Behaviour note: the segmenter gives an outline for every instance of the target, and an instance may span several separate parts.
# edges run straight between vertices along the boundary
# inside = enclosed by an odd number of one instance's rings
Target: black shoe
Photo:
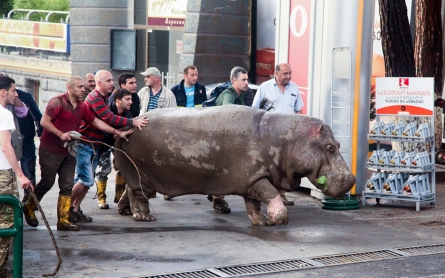
[[[71,223],[75,223],[79,222],[79,219],[76,212],[73,211],[74,207],[70,207],[69,216],[69,220]]]
[[[171,201],[173,201],[173,198],[167,195],[164,195],[164,200]]]
[[[213,202],[213,207],[215,212],[220,213],[230,213],[231,211],[231,210],[228,205],[228,204],[225,200],[221,199],[215,199]]]
[[[281,195],[281,197],[283,204],[288,206],[292,206],[294,205],[294,201],[291,201],[287,199],[285,195]]]
[[[92,222],[92,218],[88,216],[85,215],[81,209],[78,209],[80,210],[76,212],[72,211],[75,213],[76,213],[77,217],[79,222],[86,223]]]

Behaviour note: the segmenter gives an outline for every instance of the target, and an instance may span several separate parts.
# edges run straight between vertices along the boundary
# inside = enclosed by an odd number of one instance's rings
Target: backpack
[[[11,132],[11,144],[14,150],[17,160],[20,161],[22,157],[22,150],[24,137],[23,134],[21,134],[19,126],[16,115],[14,112],[14,109],[12,105],[8,105],[8,110],[13,114],[13,118],[15,127],[15,130]]]
[[[202,107],[208,107],[215,106],[215,103],[221,92],[231,86],[231,82],[227,82],[225,83],[221,83],[216,86],[211,92],[208,100],[207,100],[202,103]]]

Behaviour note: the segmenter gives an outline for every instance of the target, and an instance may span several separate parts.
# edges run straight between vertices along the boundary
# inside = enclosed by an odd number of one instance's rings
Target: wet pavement
[[[393,201],[381,201],[381,205],[375,205],[375,200],[368,200],[366,205],[357,210],[343,211],[332,211],[322,209],[320,200],[310,197],[309,192],[303,189],[287,193],[290,198],[295,201],[295,206],[288,207],[289,224],[285,226],[253,227],[245,211],[243,199],[237,196],[226,196],[232,210],[231,214],[218,214],[213,212],[211,203],[202,195],[192,195],[177,197],[172,201],[165,201],[161,194],[151,200],[151,210],[158,221],[152,222],[136,222],[129,216],[122,216],[117,213],[117,206],[114,202],[114,171],[109,177],[107,192],[110,210],[100,210],[95,199],[95,188],[89,192],[82,204],[83,213],[93,217],[93,223],[80,223],[80,232],[56,231],[56,207],[58,192],[57,183],[43,199],[41,204],[55,236],[63,260],[58,277],[112,277],[145,276],[166,273],[188,271],[233,265],[303,258],[344,253],[373,251],[385,249],[438,244],[445,244],[445,178],[439,178],[436,187],[437,199],[434,207],[423,204],[419,212],[415,212],[415,203],[405,203]],[[23,277],[37,277],[53,271],[57,264],[57,256],[43,221],[39,220],[39,227],[33,228],[24,223],[24,258]]]
[[[41,203],[56,238],[63,260],[59,273],[60,277],[114,277],[137,276],[259,262],[272,261],[343,253],[371,251],[391,248],[438,244],[445,243],[444,191],[441,185],[435,208],[426,206],[416,213],[413,203],[374,206],[369,199],[370,205],[351,211],[330,211],[322,209],[320,201],[311,197],[304,190],[287,193],[297,204],[289,208],[289,225],[278,227],[253,227],[247,216],[242,198],[228,195],[227,200],[233,212],[229,214],[217,214],[212,211],[211,204],[203,195],[193,195],[178,197],[171,201],[164,201],[160,193],[151,203],[157,222],[135,222],[131,216],[122,216],[117,213],[116,204],[110,204],[110,210],[101,210],[97,208],[93,190],[88,193],[82,208],[85,213],[93,217],[93,222],[82,224],[80,232],[64,232],[56,230],[56,207],[58,189],[54,187]],[[23,272],[25,277],[35,277],[52,271],[57,264],[57,258],[50,238],[42,221],[36,229],[25,225],[24,242],[24,265]],[[108,190],[109,201],[113,198],[114,178],[110,178]]]

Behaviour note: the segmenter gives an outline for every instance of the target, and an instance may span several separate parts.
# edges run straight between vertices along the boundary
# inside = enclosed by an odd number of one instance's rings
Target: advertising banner
[[[309,59],[310,55],[309,51],[311,26],[310,22],[311,8],[312,0],[291,0],[290,14],[289,43],[289,55],[288,53],[289,60],[292,70],[292,81],[298,85],[302,98],[305,104],[302,113],[307,114],[308,85],[309,79]]]
[[[161,26],[180,27],[184,27],[187,8],[187,0],[147,0],[148,20],[148,25]]]
[[[401,115],[428,116],[432,116],[434,112],[434,78],[421,78],[390,77],[386,78],[376,78],[376,114]]]
[[[39,22],[5,19],[0,19],[0,45],[41,50],[47,50],[59,52],[70,52],[69,39],[69,25],[60,23]]]

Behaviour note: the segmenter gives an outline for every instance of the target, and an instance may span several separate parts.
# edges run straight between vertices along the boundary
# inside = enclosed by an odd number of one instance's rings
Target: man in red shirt
[[[69,218],[71,203],[71,197],[73,186],[76,162],[76,158],[70,155],[67,149],[63,146],[65,142],[72,139],[69,132],[78,130],[82,120],[91,124],[104,132],[115,134],[126,139],[126,135],[131,134],[133,130],[122,132],[115,129],[97,118],[88,108],[81,99],[85,93],[84,82],[82,78],[76,76],[68,79],[66,84],[67,92],[51,99],[41,120],[41,124],[44,130],[40,140],[39,155],[39,161],[41,168],[41,180],[36,186],[34,191],[38,200],[41,200],[46,193],[53,187],[57,173],[59,177],[58,182],[60,188],[57,209],[58,220],[57,225],[57,230],[79,231],[79,227],[69,222]],[[29,197],[23,209],[26,221],[29,225],[34,227],[38,226],[38,221],[34,212],[36,205],[33,198]]]
[[[98,163],[99,156],[98,156],[101,144],[104,140],[104,133],[96,126],[87,121],[83,121],[79,130],[82,135],[82,137],[90,141],[94,141],[94,150],[90,143],[86,143],[80,142],[77,147],[77,158],[75,184],[73,188],[72,201],[73,209],[73,213],[71,217],[71,221],[91,222],[92,218],[83,214],[80,205],[89,189],[94,185],[94,173]],[[120,128],[126,126],[133,126],[142,129],[148,121],[146,116],[136,119],[130,119],[116,115],[109,110],[108,103],[108,93],[112,91],[113,85],[113,78],[110,72],[104,70],[100,70],[95,74],[96,88],[89,94],[85,100],[86,105],[95,116],[113,127]],[[98,192],[104,192],[106,184],[102,183],[98,183]]]

